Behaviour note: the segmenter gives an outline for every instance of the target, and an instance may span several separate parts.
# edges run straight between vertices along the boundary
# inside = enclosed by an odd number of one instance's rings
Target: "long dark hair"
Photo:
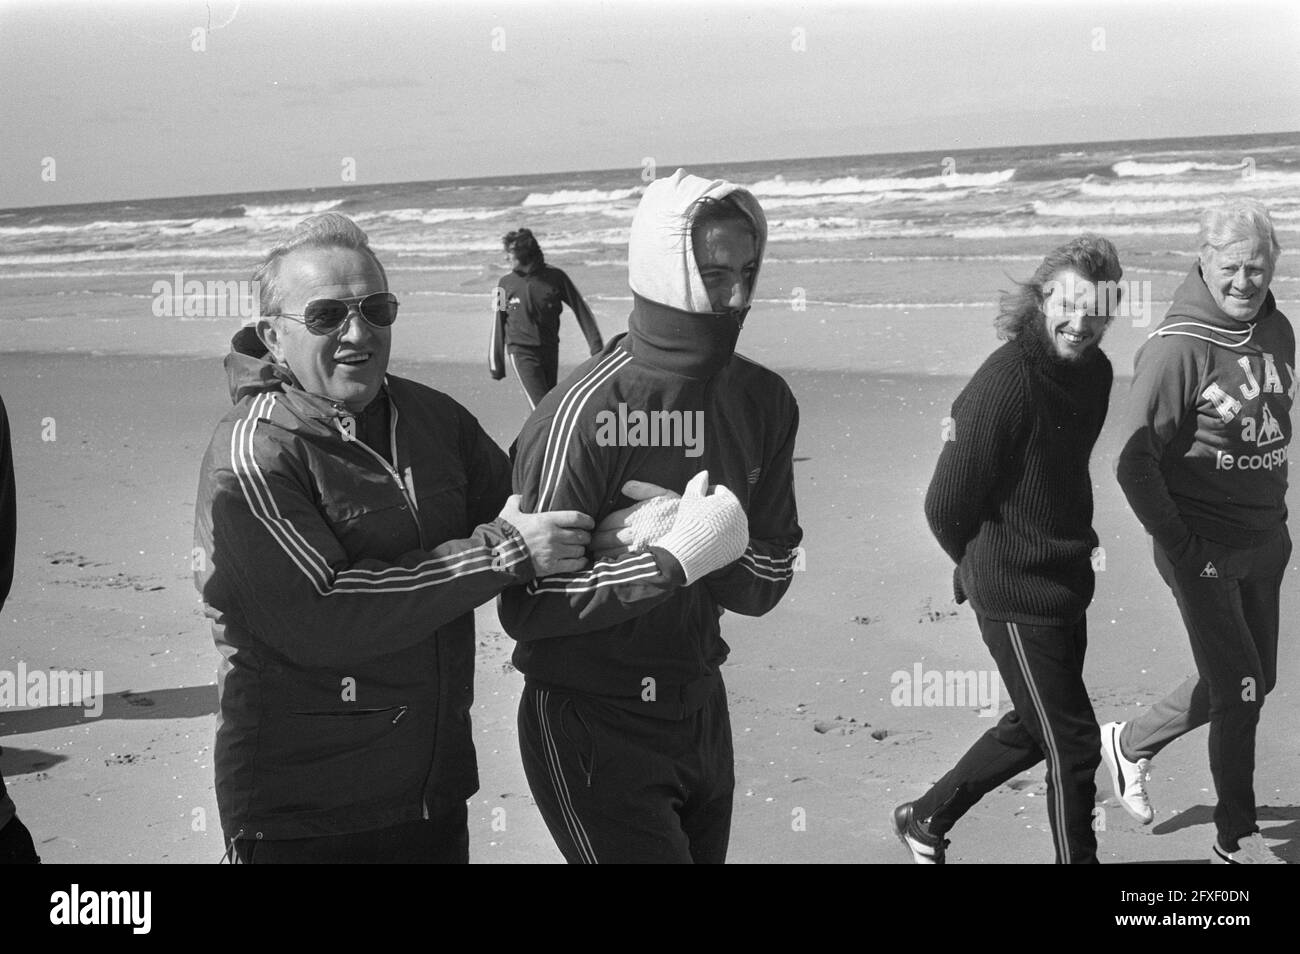
[[[544,255],[533,233],[528,228],[520,228],[506,234],[502,239],[504,251],[516,253],[521,263],[526,266],[539,266],[544,264]]]
[[[1108,240],[1096,234],[1085,234],[1049,252],[1027,282],[1015,282],[1015,289],[1000,294],[999,312],[994,322],[999,338],[1014,339],[1031,321],[1043,319],[1042,305],[1045,299],[1044,287],[1061,271],[1071,269],[1090,282],[1118,282],[1123,273],[1115,246]]]

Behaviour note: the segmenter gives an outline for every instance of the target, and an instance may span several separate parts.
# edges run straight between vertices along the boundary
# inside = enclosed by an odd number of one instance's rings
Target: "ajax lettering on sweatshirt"
[[[1272,353],[1261,352],[1256,355],[1241,355],[1232,366],[1221,362],[1216,369],[1220,372],[1201,392],[1200,399],[1212,415],[1216,415],[1223,426],[1221,432],[1229,444],[1224,448],[1215,448],[1215,467],[1220,470],[1245,470],[1272,469],[1286,463],[1291,432],[1290,414],[1297,388],[1294,367],[1281,361],[1282,372]]]
[[[1191,533],[1239,549],[1259,545],[1286,520],[1287,467],[1292,429],[1291,412],[1297,390],[1294,331],[1270,292],[1253,321],[1239,321],[1221,312],[1206,288],[1198,265],[1194,265],[1178,289],[1165,320],[1136,353],[1132,386],[1126,409],[1124,444],[1116,472],[1132,508],[1149,533],[1167,550],[1177,549]]]

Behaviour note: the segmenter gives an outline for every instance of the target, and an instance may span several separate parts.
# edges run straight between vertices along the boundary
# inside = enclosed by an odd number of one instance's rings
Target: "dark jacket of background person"
[[[572,309],[593,356],[603,349],[602,337],[590,309],[565,272],[553,266],[543,264],[525,269],[516,269],[501,278],[498,284],[498,305],[495,315],[489,358],[489,369],[493,377],[499,379],[505,375],[504,353],[520,347],[529,348],[558,349],[559,340],[559,319],[564,303]]]
[[[436,804],[465,800],[479,787],[469,716],[475,650],[473,609],[508,585],[532,579],[532,565],[519,532],[497,517],[510,491],[509,461],[469,413],[449,396],[390,374],[379,397],[355,419],[342,406],[301,390],[287,370],[271,362],[257,337],[242,331],[225,363],[234,407],[218,425],[202,465],[196,512],[196,577],[222,658],[219,673],[220,708],[215,752],[216,788],[223,829],[232,838],[293,838],[370,830],[421,819]]]

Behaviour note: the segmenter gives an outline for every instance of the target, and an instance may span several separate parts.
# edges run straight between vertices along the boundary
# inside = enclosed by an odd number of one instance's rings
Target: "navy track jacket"
[[[628,479],[649,481],[681,493],[691,476],[707,468],[710,483],[724,485],[736,495],[748,515],[751,540],[742,558],[687,587],[665,574],[652,550],[601,561],[580,572],[554,575],[504,591],[498,605],[503,626],[518,642],[513,663],[533,684],[594,695],[662,718],[683,718],[701,705],[729,652],[718,625],[723,609],[757,617],[777,605],[789,586],[802,533],[797,517],[791,469],[799,416],[796,401],[781,376],[737,354],[719,369],[708,348],[681,347],[689,337],[710,334],[718,319],[662,309],[654,321],[641,321],[649,303],[639,301],[627,334],[614,339],[603,354],[590,359],[538,406],[518,439],[513,481],[525,511],[574,508],[599,520],[632,502],[619,490]]]

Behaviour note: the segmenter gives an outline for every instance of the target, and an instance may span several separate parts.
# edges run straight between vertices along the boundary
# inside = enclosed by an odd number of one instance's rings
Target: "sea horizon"
[[[881,159],[923,156],[965,155],[975,153],[1020,149],[1063,149],[1069,147],[1117,148],[1126,145],[1191,144],[1223,139],[1274,139],[1278,137],[1295,136],[1300,144],[1300,129],[1279,131],[1110,140],[1076,140],[999,145],[952,149],[900,150],[854,153],[688,162],[669,162],[657,165],[660,176],[679,168],[723,166],[732,169],[768,164],[864,159]],[[363,183],[241,190],[236,192],[180,193],[150,196],[140,195],[117,199],[104,199],[91,202],[59,203],[0,207],[0,213],[33,212],[185,199],[220,199],[274,195],[285,192],[319,192],[325,190],[345,191],[384,187],[404,187],[430,185],[451,186],[505,182],[525,182],[530,179],[542,180],[558,176],[591,176],[626,172],[630,166],[554,170],[532,173],[517,173],[488,176],[465,176],[429,179],[404,179],[373,183]]]
[[[1125,355],[1163,311],[1194,256],[1198,214],[1221,196],[1250,196],[1268,204],[1285,250],[1300,246],[1300,132],[1222,137],[1189,137],[771,160],[689,166],[687,170],[734,181],[752,191],[767,212],[770,239],[755,298],[756,317],[790,315],[799,322],[798,349],[783,348],[784,334],[771,334],[769,359],[818,367],[896,367],[926,327],[963,329],[928,342],[923,373],[965,369],[972,359],[967,337],[987,325],[1000,292],[1029,273],[1047,250],[1082,232],[1099,233],[1116,243],[1132,292],[1148,309],[1126,338],[1112,336]],[[505,267],[500,237],[523,225],[536,233],[549,261],[567,271],[607,331],[621,328],[630,306],[626,254],[628,231],[648,178],[670,175],[677,165],[637,168],[356,185],[0,210],[0,318],[5,350],[222,354],[240,320],[206,291],[217,283],[249,280],[262,256],[308,214],[344,212],[366,231],[402,304],[402,327],[419,342],[415,352],[436,360],[478,360],[492,288]],[[1273,291],[1284,305],[1300,297],[1300,281],[1284,252]],[[196,281],[204,295],[181,294]],[[182,296],[185,308],[167,307]]]

